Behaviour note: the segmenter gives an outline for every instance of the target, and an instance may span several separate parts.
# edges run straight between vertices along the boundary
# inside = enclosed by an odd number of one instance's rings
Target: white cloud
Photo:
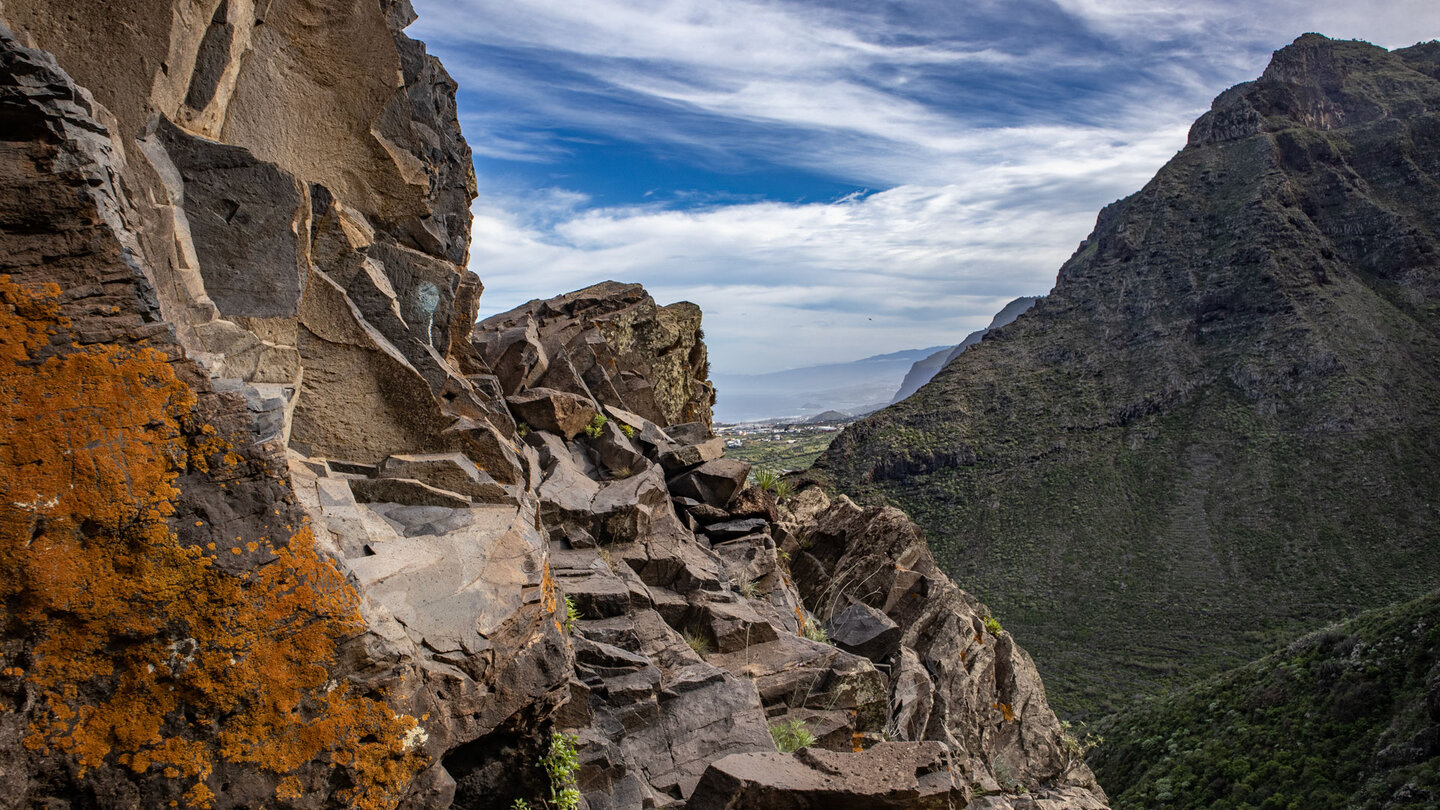
[[[716,371],[735,373],[773,370],[821,359],[842,359],[955,341],[986,322],[1007,301],[1019,295],[1047,292],[1055,271],[1093,224],[1093,206],[1038,202],[1021,209],[1006,202],[1013,189],[994,178],[987,194],[979,186],[899,187],[865,197],[801,205],[766,202],[681,211],[640,207],[578,210],[546,227],[534,223],[554,219],[556,197],[477,201],[471,266],[487,283],[481,314],[503,311],[538,295],[552,295],[608,279],[641,282],[661,303],[687,299],[702,305]]]
[[[412,32],[429,43],[463,86],[483,88],[488,108],[462,111],[467,136],[482,157],[563,165],[575,132],[599,133],[616,141],[662,148],[713,168],[737,157],[889,189],[863,198],[797,205],[763,201],[678,211],[662,206],[597,207],[586,195],[560,189],[521,191],[490,177],[476,205],[472,267],[487,284],[482,310],[488,314],[607,279],[642,282],[662,302],[688,298],[703,306],[717,371],[754,372],[950,342],[983,325],[1011,297],[1048,291],[1056,270],[1091,227],[1098,207],[1139,188],[1184,141],[1186,127],[1221,89],[1259,74],[1271,52],[1309,29],[1395,47],[1440,34],[1440,14],[1433,0],[1394,0],[1381,4],[1315,0],[1078,0],[936,3],[935,31],[886,13],[888,6],[697,0],[434,0],[417,3],[422,15]],[[992,79],[1034,96],[1008,99],[1004,110],[984,108],[984,85]],[[538,74],[486,56],[491,48],[548,66]],[[954,86],[952,97],[921,90],[938,76]]]

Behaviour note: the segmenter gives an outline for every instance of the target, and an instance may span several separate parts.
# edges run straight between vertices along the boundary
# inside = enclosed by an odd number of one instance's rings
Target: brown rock
[[[767,491],[757,486],[750,486],[740,491],[728,507],[731,517],[735,519],[762,518],[770,523],[779,523],[781,518],[774,496]]]
[[[465,508],[471,505],[471,499],[462,494],[437,488],[417,480],[401,478],[383,478],[379,479],[362,479],[351,481],[350,487],[359,503],[396,503],[421,506],[433,506],[453,508]]]
[[[659,454],[659,461],[669,474],[675,474],[709,461],[721,458],[724,454],[724,440],[717,437],[694,444],[682,444]]]
[[[899,626],[882,612],[858,601],[831,617],[826,624],[829,639],[842,649],[878,662],[884,662],[899,649],[901,633]]]
[[[496,503],[507,502],[514,503],[514,497],[465,455],[460,453],[400,455],[391,456],[381,465],[380,475],[385,478],[415,479],[435,488],[461,494],[479,502]]]
[[[573,439],[585,430],[597,413],[596,407],[592,401],[577,395],[545,388],[532,388],[521,393],[509,396],[505,399],[518,420],[526,423],[533,429],[555,433],[566,439]]]
[[[811,748],[789,756],[778,752],[732,755],[714,763],[705,773],[686,807],[692,810],[720,810],[741,807],[757,810],[809,810],[822,807],[889,808],[899,809],[965,807],[971,796],[967,785],[957,784],[946,747],[936,742],[911,743],[886,742],[860,753],[843,753]]]

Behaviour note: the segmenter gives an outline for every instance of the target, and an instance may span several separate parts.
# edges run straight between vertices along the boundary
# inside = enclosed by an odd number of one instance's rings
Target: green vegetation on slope
[[[778,472],[807,469],[836,437],[838,433],[801,428],[798,433],[780,433],[768,431],[758,431],[740,437],[743,443],[740,448],[727,448],[725,456],[754,464],[758,468]]]
[[[1433,808],[1440,804],[1440,592],[1409,603],[1388,607],[1302,638],[1275,654],[1167,697],[1150,699],[1104,722],[1104,742],[1089,759],[1116,808],[1257,808],[1261,810],[1309,810],[1313,808]]]
[[[1395,51],[1308,35],[1277,54],[1264,79],[1226,92],[1192,131],[1191,143],[1138,193],[1103,210],[1092,235],[1062,269],[1054,292],[1019,319],[965,352],[911,398],[850,426],[817,461],[813,472],[854,497],[902,506],[925,530],[938,558],[959,583],[992,606],[1035,657],[1057,711],[1091,717],[1253,659],[1306,630],[1367,608],[1415,597],[1440,585],[1440,256],[1440,58],[1440,44]]]

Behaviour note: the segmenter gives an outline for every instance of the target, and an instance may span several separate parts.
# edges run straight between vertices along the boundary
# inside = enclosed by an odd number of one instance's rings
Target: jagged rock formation
[[[966,351],[915,396],[849,428],[816,464],[838,486],[893,499],[925,526],[946,569],[973,587],[1035,651],[1059,706],[1098,711],[1143,690],[1235,665],[1263,653],[1269,643],[1336,615],[1414,595],[1434,586],[1439,568],[1440,430],[1440,205],[1440,44],[1394,51],[1308,34],[1279,52],[1260,80],[1225,91],[1191,129],[1189,143],[1142,191],[1103,210],[1093,233],[1060,271],[1055,290],[1015,323]]]
[[[475,342],[485,361],[494,369],[507,396],[527,387],[544,387],[584,397],[596,397],[663,425],[698,421],[709,427],[715,394],[708,380],[709,364],[700,329],[701,311],[688,301],[661,307],[638,285],[606,282],[547,301],[533,301],[515,310],[485,319],[475,327]]]
[[[1203,808],[1227,805],[1430,809],[1440,803],[1440,592],[1377,610],[1300,638],[1265,658],[1182,690],[1132,707],[1105,721],[1105,742],[1093,754],[1099,776],[1117,789],[1117,806]]]
[[[160,0],[123,9],[87,0],[0,7],[0,533],[6,571],[0,642],[0,807],[501,807],[546,793],[534,761],[552,729],[578,735],[584,802],[597,809],[730,801],[722,774],[744,774],[743,791],[802,793],[737,763],[793,772],[817,761],[853,794],[891,806],[1104,807],[1104,796],[1066,742],[1027,656],[933,565],[917,530],[895,511],[867,512],[813,490],[786,506],[755,487],[710,431],[712,395],[697,307],[656,305],[638,286],[606,283],[475,323],[481,283],[464,269],[474,182],[445,71],[401,32],[413,14],[405,0],[345,3]],[[798,757],[776,752],[769,727],[780,720],[809,724],[820,749]],[[916,782],[877,774],[894,761],[915,764]]]
[[[987,790],[1002,797],[1023,787],[1050,792],[1058,806],[1103,806],[1103,795],[1082,765],[1067,757],[1063,734],[1044,700],[1032,663],[1004,636],[983,632],[983,607],[959,591],[933,565],[919,533],[899,512],[865,513],[843,499],[832,506],[817,488],[806,492],[793,509],[777,503],[759,487],[746,487],[749,465],[723,458],[723,442],[711,434],[707,421],[655,421],[628,410],[606,395],[588,399],[592,390],[612,390],[583,376],[566,373],[561,383],[545,375],[585,358],[620,356],[609,339],[577,338],[572,307],[593,313],[613,312],[640,298],[649,302],[635,287],[609,284],[530,305],[477,325],[473,339],[481,356],[501,367],[512,410],[546,414],[547,431],[531,421],[525,435],[526,458],[534,459],[540,515],[551,540],[550,568],[557,593],[577,611],[571,632],[576,656],[569,701],[555,716],[558,729],[578,734],[581,762],[579,786],[592,809],[731,801],[720,786],[694,794],[710,767],[721,768],[736,757],[788,763],[792,758],[775,752],[768,727],[790,721],[808,724],[821,747],[846,754],[830,765],[890,802],[909,802],[910,793],[866,777],[868,758],[848,759],[887,736],[898,741],[940,741],[944,746],[915,749],[954,765],[945,775],[954,807]],[[458,803],[528,797],[507,792],[514,785],[480,769],[454,768],[462,789]],[[554,403],[584,398],[589,429],[575,431],[548,416],[571,408]],[[698,346],[694,333],[667,336],[663,345]],[[882,633],[866,633],[855,620],[858,607]],[[830,626],[839,645],[824,642],[816,628]],[[552,387],[579,376],[586,389]],[[656,327],[638,320],[641,334]],[[704,392],[703,377],[689,389]]]
[[[907,373],[890,404],[896,403],[908,398],[969,347],[978,343],[989,333],[1007,325],[1031,308],[1041,298],[1037,296],[1025,296],[1011,301],[996,314],[986,328],[971,332],[960,344],[942,349],[916,362]]]

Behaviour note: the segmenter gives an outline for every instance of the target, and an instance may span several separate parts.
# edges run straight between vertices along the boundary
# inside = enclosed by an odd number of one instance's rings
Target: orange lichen
[[[558,632],[565,633],[559,612],[559,601],[555,582],[547,559],[543,565],[541,581],[542,609],[552,616],[551,617]]]
[[[1007,703],[1000,703],[998,702],[991,705],[996,709],[1000,711],[1005,722],[1015,722],[1015,715],[1012,706]]]
[[[234,473],[243,460],[211,427],[193,425],[194,394],[176,377],[165,354],[151,347],[90,346],[53,351],[67,327],[56,302],[57,288],[26,290],[0,275],[0,524],[0,603],[7,625],[22,628],[29,646],[24,670],[11,666],[4,674],[23,678],[35,702],[24,744],[33,751],[72,758],[80,773],[109,764],[193,783],[179,800],[190,807],[210,807],[215,795],[205,783],[218,762],[245,763],[280,775],[320,758],[351,772],[353,786],[338,798],[359,809],[393,807],[410,778],[426,763],[410,742],[417,721],[327,681],[339,641],[361,630],[357,596],[334,565],[317,555],[308,529],[302,528],[283,545],[248,543],[270,561],[238,578],[214,565],[214,551],[181,545],[166,522],[180,493],[175,483],[182,470]]]
[[[303,794],[303,789],[298,779],[292,776],[288,776],[281,780],[276,788],[275,794],[277,798],[283,800],[300,798]]]

